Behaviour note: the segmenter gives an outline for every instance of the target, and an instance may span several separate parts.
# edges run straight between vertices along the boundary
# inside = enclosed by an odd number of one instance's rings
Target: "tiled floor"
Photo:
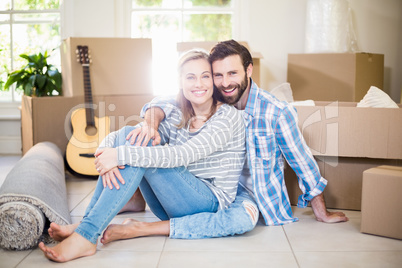
[[[402,241],[359,233],[361,216],[360,211],[344,211],[350,219],[348,223],[332,224],[317,223],[310,208],[302,209],[294,207],[294,213],[300,218],[299,222],[283,226],[267,227],[259,223],[253,231],[241,236],[200,240],[177,240],[155,236],[114,242],[105,246],[99,244],[97,253],[93,256],[79,259],[63,264],[57,264],[46,259],[39,249],[17,252],[0,249],[0,267],[122,267],[192,267],[245,267],[249,268],[258,267],[379,267],[402,267]],[[81,218],[94,190],[96,181],[67,177],[68,202],[73,222],[78,222]],[[0,184],[4,181],[6,176],[20,156],[0,156]],[[113,222],[122,222],[125,218],[129,217],[145,221],[154,221],[158,219],[148,209],[144,212],[118,215]]]

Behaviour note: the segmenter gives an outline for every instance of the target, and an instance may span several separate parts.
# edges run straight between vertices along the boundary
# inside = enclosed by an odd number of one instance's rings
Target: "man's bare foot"
[[[79,223],[67,225],[59,225],[53,222],[50,224],[50,228],[48,230],[49,235],[56,241],[57,241],[61,242],[72,234],[73,234],[74,230],[78,227]]]
[[[138,237],[139,236],[136,230],[142,222],[132,219],[125,219],[122,224],[111,224],[106,228],[100,241],[101,241],[102,244],[106,244],[116,240],[126,239]]]
[[[58,262],[66,262],[78,258],[88,256],[95,254],[96,250],[96,244],[93,244],[87,240],[77,233],[73,233],[73,234],[64,240],[54,247],[48,247],[42,242],[39,243],[39,247],[43,252],[46,257],[51,260]]]
[[[119,213],[128,212],[140,212],[145,210],[146,203],[139,189],[137,189],[133,196],[131,198],[127,203],[119,212]]]
[[[332,223],[345,222],[349,220],[343,212],[329,212],[326,208],[325,202],[324,199],[323,194],[320,194],[315,197],[311,200],[311,204],[312,208],[317,220],[318,221],[326,223]]]

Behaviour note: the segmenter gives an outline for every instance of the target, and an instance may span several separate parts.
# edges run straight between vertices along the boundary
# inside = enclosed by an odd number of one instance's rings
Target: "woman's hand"
[[[95,160],[95,166],[100,175],[102,176],[107,172],[118,165],[117,153],[117,149],[115,148],[101,148],[97,150],[95,154],[96,159]]]
[[[154,146],[160,144],[161,140],[158,130],[151,127],[144,121],[142,127],[134,129],[127,135],[126,140],[130,140],[130,144],[137,146],[147,146],[147,145],[152,138],[152,144]]]
[[[111,189],[113,189],[113,186],[117,189],[121,188],[120,187],[117,181],[118,180],[121,184],[125,184],[125,182],[119,170],[119,168],[125,168],[123,167],[125,166],[117,168],[117,167],[112,168],[111,170],[107,172],[102,176],[102,180],[104,188],[108,187],[107,186]]]

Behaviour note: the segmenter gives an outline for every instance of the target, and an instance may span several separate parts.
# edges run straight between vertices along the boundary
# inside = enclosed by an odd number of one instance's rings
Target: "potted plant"
[[[8,90],[12,84],[16,83],[16,90],[22,90],[25,95],[38,97],[58,95],[62,95],[62,78],[61,74],[56,67],[47,62],[48,55],[47,50],[44,54],[40,53],[31,55],[21,54],[20,57],[25,59],[29,62],[22,69],[14,71],[8,74],[8,78],[4,86],[3,90]]]

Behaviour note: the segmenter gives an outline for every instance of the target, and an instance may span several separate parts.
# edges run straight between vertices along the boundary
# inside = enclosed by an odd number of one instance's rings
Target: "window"
[[[51,55],[47,60],[56,66],[60,66],[60,54],[58,49],[60,44],[60,0],[0,0],[0,60],[1,64],[0,69],[0,86],[2,87],[7,79],[7,73],[20,68],[26,64],[25,60],[19,57],[20,54],[36,54],[47,50]],[[16,102],[20,101],[21,97],[20,93],[15,92],[14,85],[7,91],[0,91],[0,102]]]
[[[152,38],[153,48],[153,80],[154,94],[159,95],[173,94],[177,92],[177,79],[176,66],[178,54],[177,47],[177,42],[202,41],[218,41],[231,39],[233,35],[234,0],[132,0],[131,27],[131,37],[136,38]]]

